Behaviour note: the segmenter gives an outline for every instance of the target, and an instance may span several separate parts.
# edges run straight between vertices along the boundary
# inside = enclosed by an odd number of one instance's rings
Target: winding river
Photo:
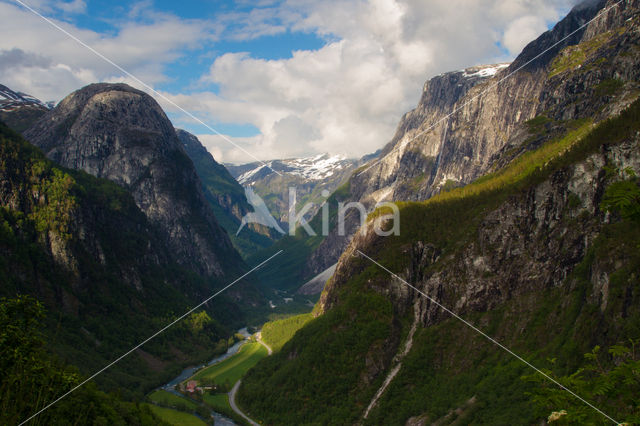
[[[223,354],[214,358],[207,363],[199,366],[185,368],[178,376],[177,375],[174,379],[159,388],[182,397],[184,396],[176,390],[175,386],[192,376],[199,370],[206,367],[220,362],[232,356],[237,353],[241,346],[247,342],[247,338],[250,337],[246,327],[237,331],[238,334],[242,334],[246,340],[242,340],[229,347],[227,351]],[[232,420],[212,410],[211,414],[215,421],[215,425],[229,426],[236,425]]]

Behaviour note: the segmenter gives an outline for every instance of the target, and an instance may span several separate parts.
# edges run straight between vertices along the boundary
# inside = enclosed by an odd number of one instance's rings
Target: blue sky
[[[175,125],[195,133],[218,160],[238,162],[328,153],[356,157],[375,151],[391,139],[401,115],[417,104],[424,81],[435,74],[474,65],[510,61],[526,44],[564,15],[575,0],[429,0],[331,0],[181,1],[149,0],[138,2],[94,0],[22,0],[169,98],[235,142],[231,144],[156,96]],[[95,81],[121,81],[141,86],[11,0],[0,0],[0,13],[4,18],[0,33],[0,83],[47,100],[59,100],[72,91]]]

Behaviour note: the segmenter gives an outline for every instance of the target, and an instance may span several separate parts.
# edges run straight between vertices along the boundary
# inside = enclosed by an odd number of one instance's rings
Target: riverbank
[[[207,363],[199,366],[186,368],[175,378],[147,396],[151,402],[157,406],[171,411],[155,410],[156,412],[166,414],[162,419],[173,424],[181,424],[174,421],[179,418],[186,419],[180,413],[204,420],[211,416],[214,420],[216,425],[228,426],[238,424],[258,424],[241,411],[235,402],[235,392],[238,388],[241,379],[245,373],[262,359],[273,353],[271,347],[260,339],[260,335],[250,336],[246,329],[241,329],[238,333],[243,335],[244,339],[236,343],[228,349],[226,353],[216,357]]]
[[[240,420],[228,404],[228,409],[219,411],[204,402],[188,397],[176,389],[179,385],[205,369],[221,363],[238,354],[243,346],[250,342],[250,335],[245,327],[236,332],[245,338],[231,345],[224,354],[215,357],[205,364],[186,368],[176,377],[147,396],[153,406],[165,409],[153,411],[162,415],[161,418],[171,424],[180,425],[190,416],[194,418],[189,421],[199,424],[196,420],[203,422],[212,418],[216,425],[229,426],[235,425],[234,420]]]

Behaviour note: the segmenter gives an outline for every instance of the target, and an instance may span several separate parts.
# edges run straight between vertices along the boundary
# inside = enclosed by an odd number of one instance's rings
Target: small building
[[[197,381],[193,380],[189,380],[191,381],[188,381],[186,387],[186,391],[190,393],[194,393],[196,390],[197,385]]]

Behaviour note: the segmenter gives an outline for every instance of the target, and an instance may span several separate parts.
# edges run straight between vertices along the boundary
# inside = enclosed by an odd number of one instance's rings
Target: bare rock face
[[[477,236],[456,254],[447,256],[432,244],[416,241],[402,253],[410,258],[410,264],[401,274],[418,289],[459,314],[472,311],[488,311],[522,295],[565,285],[572,271],[583,259],[609,218],[599,207],[608,181],[625,179],[628,174],[640,175],[640,134],[636,133],[634,137],[612,146],[606,146],[599,152],[566,168],[557,171],[544,181],[517,196],[510,197],[494,210],[486,214],[479,225]],[[339,291],[355,275],[361,272],[363,265],[359,260],[358,252],[371,252],[372,248],[385,244],[368,223],[364,233],[358,231],[341,257],[336,270],[320,298],[317,314],[325,312],[340,302]],[[415,304],[415,312],[423,326],[434,325],[448,317],[439,307],[402,285],[383,285],[372,282],[373,287],[391,297],[398,311],[405,311]],[[590,281],[594,283],[594,292],[588,297],[594,300],[604,309],[607,303],[609,278],[602,265],[595,264],[590,273]],[[447,266],[428,273],[423,272],[438,260]],[[608,176],[604,171],[608,165],[616,165],[616,176]]]
[[[640,24],[639,1],[633,0],[628,2],[600,1],[578,6],[552,29],[528,45],[513,63],[484,66],[443,74],[426,82],[419,105],[403,117],[393,138],[378,158],[354,173],[350,181],[351,201],[359,201],[372,211],[382,201],[416,201],[425,200],[444,190],[469,183],[486,173],[495,170],[529,149],[534,149],[542,142],[529,130],[528,121],[543,115],[549,127],[574,120],[589,119],[598,122],[616,114],[630,103],[638,86],[640,71],[637,66],[639,54],[637,48],[640,38],[637,28]],[[308,276],[318,273],[337,261],[361,223],[355,218],[346,224],[347,235],[338,235],[335,229],[307,261]],[[580,28],[596,16],[595,20]]]
[[[44,151],[48,158],[66,167],[82,170],[94,176],[108,179],[128,189],[133,195],[138,206],[146,215],[151,223],[158,227],[179,263],[207,276],[223,276],[222,264],[227,259],[237,263],[239,258],[232,246],[227,235],[218,224],[202,193],[202,186],[191,161],[185,153],[172,125],[158,104],[149,95],[123,84],[101,84],[90,85],[69,95],[25,133],[25,137]]]

